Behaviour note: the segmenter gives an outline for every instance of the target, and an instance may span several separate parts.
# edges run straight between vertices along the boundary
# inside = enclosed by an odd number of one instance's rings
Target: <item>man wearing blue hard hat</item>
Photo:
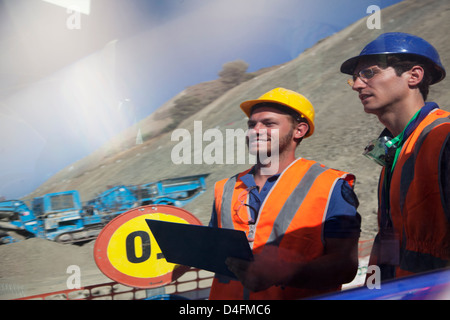
[[[376,115],[385,128],[379,137],[366,147],[364,154],[382,166],[378,194],[378,215],[379,231],[375,239],[369,263],[380,267],[382,280],[390,279],[450,266],[450,112],[441,110],[435,102],[426,102],[430,86],[444,79],[446,73],[437,51],[430,43],[419,37],[404,33],[393,32],[383,34],[368,44],[360,54],[345,61],[341,66],[341,72],[353,76],[348,82],[357,93],[365,112]]]

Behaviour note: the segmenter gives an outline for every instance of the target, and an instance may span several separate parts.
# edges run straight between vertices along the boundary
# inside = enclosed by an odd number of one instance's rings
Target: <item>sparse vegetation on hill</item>
[[[187,88],[186,94],[175,100],[174,105],[169,112],[172,121],[162,132],[167,132],[174,129],[185,119],[194,115],[218,98],[234,87],[255,77],[257,73],[246,73],[249,66],[243,59],[224,63],[222,70],[218,72],[219,77],[218,79]],[[257,74],[261,74],[268,71],[270,69],[262,69]]]

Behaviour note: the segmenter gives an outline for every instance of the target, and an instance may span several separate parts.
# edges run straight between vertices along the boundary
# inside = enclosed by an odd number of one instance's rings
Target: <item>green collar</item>
[[[416,120],[421,110],[418,110],[410,120],[403,130],[399,135],[387,142],[386,141],[386,146],[389,147],[395,146],[396,150],[395,155],[392,166],[391,167],[391,173],[393,172],[395,165],[397,161],[403,145],[404,141],[404,136],[407,129],[412,122]]]

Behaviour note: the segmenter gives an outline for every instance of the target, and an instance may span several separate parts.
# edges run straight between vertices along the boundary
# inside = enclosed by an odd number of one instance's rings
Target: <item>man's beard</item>
[[[287,134],[280,138],[279,139],[278,131],[276,132],[272,131],[270,138],[270,147],[263,150],[261,150],[257,144],[256,150],[250,148],[250,141],[254,141],[258,139],[258,137],[264,137],[264,135],[258,135],[251,136],[247,135],[247,145],[249,149],[250,154],[257,156],[257,163],[267,170],[266,174],[271,175],[275,174],[278,170],[279,166],[279,162],[280,156],[284,154],[288,148],[292,140],[293,136],[293,132],[291,129]],[[267,135],[265,135],[266,139],[267,141]]]

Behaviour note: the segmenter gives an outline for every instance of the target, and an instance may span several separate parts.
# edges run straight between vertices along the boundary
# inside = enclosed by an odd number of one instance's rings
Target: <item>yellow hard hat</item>
[[[250,117],[252,107],[257,104],[265,102],[269,102],[283,105],[288,107],[294,110],[307,120],[309,127],[309,131],[305,137],[311,136],[314,131],[314,120],[315,114],[314,107],[308,99],[302,95],[294,91],[283,88],[276,88],[264,94],[256,100],[252,100],[244,101],[240,106],[244,113],[249,117]]]

